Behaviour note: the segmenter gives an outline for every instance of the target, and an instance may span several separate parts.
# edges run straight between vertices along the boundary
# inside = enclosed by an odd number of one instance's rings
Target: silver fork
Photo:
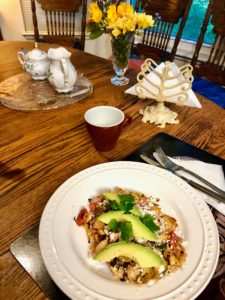
[[[185,171],[186,172],[192,175],[206,184],[214,190],[220,194],[224,197],[225,197],[225,191],[222,190],[211,183],[202,177],[188,169],[187,169],[182,166],[178,165],[168,158],[161,148],[159,146],[156,150],[156,152],[160,160],[160,163],[167,168],[175,172],[179,170]]]

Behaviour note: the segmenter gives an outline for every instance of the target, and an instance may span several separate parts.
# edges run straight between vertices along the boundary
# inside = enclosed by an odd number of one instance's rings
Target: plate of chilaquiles
[[[72,299],[119,299],[132,300],[161,299],[185,300],[195,299],[204,289],[212,277],[217,265],[219,253],[219,240],[216,224],[209,208],[196,191],[185,182],[169,172],[143,163],[127,161],[120,161],[100,164],[86,169],[76,174],[63,183],[50,198],[43,212],[40,224],[39,234],[40,248],[45,265],[52,279],[66,295]]]

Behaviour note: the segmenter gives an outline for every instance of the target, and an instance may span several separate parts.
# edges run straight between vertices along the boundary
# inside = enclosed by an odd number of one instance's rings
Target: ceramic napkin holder
[[[167,102],[173,103],[177,105],[184,105],[201,108],[201,104],[199,102],[192,89],[193,76],[192,73],[193,67],[188,64],[179,68],[175,63],[169,61],[161,64],[157,65],[155,61],[147,58],[141,67],[141,71],[137,76],[137,84],[136,84],[124,92],[135,95],[142,99],[146,99],[146,98],[155,100],[157,103],[140,110],[140,114],[143,115],[142,121],[146,123],[147,122],[153,123],[162,128],[168,123],[171,124],[177,124],[180,122],[177,118],[178,114],[170,110],[164,103]]]

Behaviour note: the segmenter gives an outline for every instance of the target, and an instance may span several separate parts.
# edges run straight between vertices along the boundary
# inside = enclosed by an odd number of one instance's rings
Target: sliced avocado
[[[137,217],[142,217],[142,213],[141,212],[135,204],[134,206],[129,212],[133,214],[134,215],[139,216]]]
[[[117,193],[109,192],[105,192],[101,194],[103,195],[103,196],[109,200],[113,201],[114,199],[118,204],[120,201],[120,199]]]
[[[109,212],[102,214],[96,218],[98,219],[98,220],[106,224],[107,224],[113,219],[114,219],[119,222],[127,221],[125,222],[131,222],[133,231],[133,235],[140,238],[151,241],[155,241],[157,239],[153,232],[145,225],[141,221],[137,216],[130,214],[125,214],[124,211],[109,211]]]
[[[94,259],[98,261],[105,262],[109,262],[116,257],[120,256],[124,256],[129,258],[137,262],[142,268],[153,267],[158,267],[165,264],[165,262],[162,257],[150,249],[141,245],[134,243],[129,242],[125,242],[121,241],[123,242],[118,242],[110,244],[104,248],[105,249],[99,251],[93,258]]]
[[[106,192],[102,193],[103,196],[109,200],[112,201],[114,200],[115,201],[119,204],[120,200],[119,195],[117,193],[109,192]],[[135,215],[141,217],[142,215],[141,211],[140,211],[136,205],[134,205],[132,209],[128,212],[130,212]]]

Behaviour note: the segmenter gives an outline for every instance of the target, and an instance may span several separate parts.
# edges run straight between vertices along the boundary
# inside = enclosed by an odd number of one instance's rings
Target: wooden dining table
[[[196,93],[198,99],[202,105],[202,109],[172,104],[168,105],[172,109],[178,113],[180,123],[175,125],[166,125],[164,129],[149,123],[143,123],[139,110],[153,102],[149,100],[140,100],[138,97],[123,93],[129,86],[119,87],[112,85],[110,80],[114,73],[111,61],[71,48],[67,49],[72,53],[71,61],[79,73],[83,73],[93,84],[93,93],[85,99],[65,108],[46,111],[26,112],[10,109],[0,104],[0,255],[0,298],[5,300],[16,299],[20,300],[35,299],[47,299],[44,293],[31,278],[10,252],[10,244],[39,222],[44,208],[51,195],[63,182],[81,170],[101,163],[122,160],[156,134],[162,132],[173,136],[221,158],[225,159],[225,111],[211,101]],[[132,118],[132,122],[123,132],[115,148],[109,152],[97,152],[94,147],[86,130],[84,119],[84,113],[90,108],[99,105],[109,105],[117,107]],[[33,49],[34,43],[23,41],[0,41],[0,83],[12,76],[24,72],[16,54],[22,47],[29,51]],[[129,69],[126,74],[130,79],[129,87],[136,82],[136,71]],[[46,51],[51,47],[57,47],[57,45],[49,44],[39,44],[40,49]]]

